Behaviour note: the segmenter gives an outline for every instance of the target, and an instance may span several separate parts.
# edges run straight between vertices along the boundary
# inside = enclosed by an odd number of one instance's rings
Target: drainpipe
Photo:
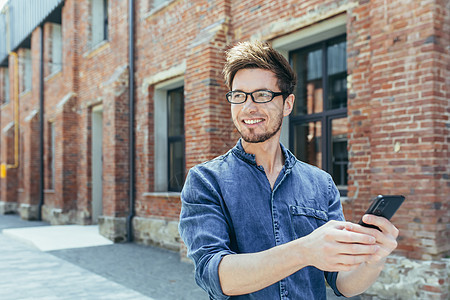
[[[133,234],[132,221],[135,214],[135,141],[134,122],[135,118],[134,111],[134,96],[135,92],[134,88],[134,65],[135,61],[134,56],[135,49],[134,48],[134,0],[129,0],[128,15],[129,13],[129,42],[128,40],[129,48],[129,186],[130,190],[129,195],[129,214],[127,218],[127,242],[133,242]]]
[[[38,216],[38,220],[41,221],[42,219],[42,209],[44,202],[44,35],[43,33],[44,29],[42,25],[40,27],[40,65],[39,88],[39,193]]]

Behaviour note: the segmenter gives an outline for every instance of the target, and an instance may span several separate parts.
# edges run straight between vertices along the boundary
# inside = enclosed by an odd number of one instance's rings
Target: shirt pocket
[[[304,206],[290,205],[289,207],[291,222],[296,238],[300,238],[309,234],[317,228],[328,222],[328,215],[326,211],[324,211],[317,207],[308,207]]]

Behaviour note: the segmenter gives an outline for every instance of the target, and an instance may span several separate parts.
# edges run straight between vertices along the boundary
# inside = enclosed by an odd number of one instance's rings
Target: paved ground
[[[207,300],[207,295],[194,283],[193,265],[181,262],[177,253],[158,248],[129,243],[125,244],[112,244],[98,235],[92,235],[92,228],[80,228],[76,226],[56,227],[43,222],[22,221],[17,215],[0,215],[0,300],[65,299],[69,300],[82,299],[114,299],[197,300]],[[86,246],[86,238],[79,239],[78,236],[91,235],[89,242],[92,246]],[[328,299],[337,299],[329,289]],[[68,230],[65,236],[60,230]],[[27,227],[27,230],[17,229]]]
[[[206,293],[196,286],[193,276],[193,268],[191,264],[180,262],[178,253],[157,248],[133,244],[114,244],[103,246],[98,246],[47,251],[42,251],[35,245],[19,237],[2,233],[0,237],[0,299],[5,300],[46,299],[44,300],[63,299],[71,300],[80,299],[142,299],[171,300],[175,299],[198,300],[208,299]],[[48,223],[24,221],[14,215],[0,215],[0,231],[7,231],[13,228],[29,227],[29,231],[35,231]]]

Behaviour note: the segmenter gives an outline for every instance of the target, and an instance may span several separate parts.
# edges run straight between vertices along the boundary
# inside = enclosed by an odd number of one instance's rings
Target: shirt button
[[[288,296],[289,292],[287,290],[284,292],[284,296]]]

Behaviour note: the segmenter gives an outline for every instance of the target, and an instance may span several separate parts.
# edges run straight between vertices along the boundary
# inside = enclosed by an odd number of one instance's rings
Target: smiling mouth
[[[244,119],[243,122],[248,125],[251,125],[259,123],[263,121],[263,119]]]

